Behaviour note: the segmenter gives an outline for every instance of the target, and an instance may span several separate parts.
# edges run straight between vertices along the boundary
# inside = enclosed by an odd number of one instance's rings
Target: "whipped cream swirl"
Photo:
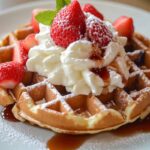
[[[95,95],[100,95],[105,88],[110,92],[114,90],[114,89],[118,87],[123,88],[124,84],[123,83],[122,76],[114,70],[109,69],[109,84],[104,81],[101,77],[90,71],[91,68],[99,68],[106,67],[116,59],[120,62],[121,67],[123,67],[122,71],[126,80],[129,75],[129,69],[126,63],[125,59],[126,55],[124,50],[124,46],[126,42],[126,38],[122,37],[114,36],[114,41],[110,42],[106,49],[103,60],[100,64],[93,60],[90,60],[89,58],[93,50],[93,47],[91,42],[85,39],[78,40],[72,43],[65,49],[61,47],[55,45],[50,36],[50,27],[40,24],[40,32],[35,36],[39,43],[40,44],[30,49],[29,54],[29,58],[26,65],[28,70],[31,71],[36,72],[41,75],[48,77],[51,83],[55,85],[61,85],[65,86],[67,91],[75,94],[76,95],[82,94],[87,95],[91,93]]]

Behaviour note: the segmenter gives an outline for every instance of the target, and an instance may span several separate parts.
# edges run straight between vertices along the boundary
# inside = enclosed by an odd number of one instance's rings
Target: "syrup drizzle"
[[[92,68],[91,71],[100,77],[104,80],[109,80],[109,70],[108,72],[107,68],[103,67],[105,68],[98,69],[100,68]]]
[[[61,134],[57,134],[53,136],[47,143],[47,148],[50,150],[75,150],[81,146],[90,136],[88,135],[69,135]]]
[[[77,135],[69,135],[57,134],[51,138],[48,142],[47,144],[47,148],[50,150],[77,150],[85,141],[91,137],[93,136],[89,135],[83,135],[85,136]],[[123,126],[116,130],[110,132],[113,134],[122,137],[126,137],[134,134],[141,133],[145,133],[150,132],[150,115],[143,120],[139,120],[133,123]]]
[[[145,133],[150,132],[150,115],[143,120],[138,120],[130,124],[128,124],[119,128],[119,129],[112,131],[112,133],[118,136],[124,137],[126,136],[130,136],[134,134],[141,133]]]
[[[94,51],[90,57],[88,57],[92,60],[102,60],[101,54],[97,51]]]
[[[12,107],[13,109],[14,104],[10,104],[12,105],[9,105],[3,108],[3,109],[1,113],[2,118],[9,121],[16,122],[18,121],[14,116],[12,112]]]

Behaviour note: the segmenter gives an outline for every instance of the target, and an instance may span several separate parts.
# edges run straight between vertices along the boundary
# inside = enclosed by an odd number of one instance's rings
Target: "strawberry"
[[[12,62],[1,63],[0,66],[0,86],[2,87],[11,89],[15,87],[18,83],[22,81],[24,73],[24,67],[19,63],[11,61]]]
[[[133,19],[130,17],[124,16],[122,16],[118,18],[113,24],[114,27],[118,32],[120,36],[124,36],[130,38],[134,32],[134,30]]]
[[[24,49],[22,45],[22,41],[18,42],[15,44],[15,45],[13,53],[13,61],[17,62],[23,65],[25,65],[28,58],[28,52]]]
[[[86,23],[87,36],[92,42],[96,44],[101,48],[102,48],[108,45],[110,41],[111,41],[113,36],[111,31],[108,28],[101,20],[96,17],[92,16],[91,16],[87,18]]]
[[[55,17],[51,27],[51,36],[56,45],[66,48],[69,44],[79,39],[84,35],[85,31],[85,18],[84,14],[81,9],[80,5],[78,1],[74,0],[71,4],[65,7],[59,11],[56,17]]]
[[[35,34],[31,34],[29,35],[22,41],[22,45],[24,49],[28,52],[29,52],[30,48],[31,48],[36,45],[38,45],[38,42],[35,38]]]
[[[85,4],[83,7],[83,11],[89,13],[90,13],[102,20],[104,20],[104,17],[103,16],[93,5],[89,4]]]
[[[45,9],[35,9],[32,11],[32,15],[31,24],[33,27],[35,33],[38,33],[39,31],[39,23],[36,19],[35,16],[39,13],[43,11]]]

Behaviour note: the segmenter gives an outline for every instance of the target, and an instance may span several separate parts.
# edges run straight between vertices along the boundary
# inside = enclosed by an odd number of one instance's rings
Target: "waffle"
[[[115,129],[125,124],[130,123],[134,121],[139,118],[143,119],[145,117],[149,114],[150,110],[150,103],[149,99],[150,95],[150,61],[149,63],[150,55],[150,41],[141,35],[136,33],[135,33],[126,46],[127,57],[128,63],[130,67],[130,75],[129,79],[126,83],[126,86],[122,89],[118,88],[111,93],[103,94],[99,96],[89,95],[88,96],[82,95],[77,96],[71,93],[68,93],[63,86],[57,86],[50,83],[49,79],[39,75],[36,73],[26,71],[23,82],[18,85],[12,90],[7,90],[0,87],[0,105],[5,106],[9,104],[15,103],[13,110],[14,115],[18,120],[22,121],[27,121],[31,123],[31,124],[35,124],[41,127],[50,129],[56,132],[62,133],[73,134],[92,134],[104,131]],[[0,44],[0,63],[10,61],[13,51],[14,43],[25,38],[29,34],[33,33],[33,30],[31,26],[28,25],[16,31],[11,33],[2,40]],[[116,67],[118,66],[115,63],[111,65]]]

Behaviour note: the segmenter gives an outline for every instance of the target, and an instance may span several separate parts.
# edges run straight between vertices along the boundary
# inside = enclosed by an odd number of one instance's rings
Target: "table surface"
[[[132,6],[133,6],[143,9],[147,11],[150,11],[150,0],[102,0],[105,1],[112,1],[121,3],[128,4]],[[14,6],[18,4],[24,3],[26,2],[37,1],[39,0],[0,0],[0,10],[3,10],[10,7]]]

